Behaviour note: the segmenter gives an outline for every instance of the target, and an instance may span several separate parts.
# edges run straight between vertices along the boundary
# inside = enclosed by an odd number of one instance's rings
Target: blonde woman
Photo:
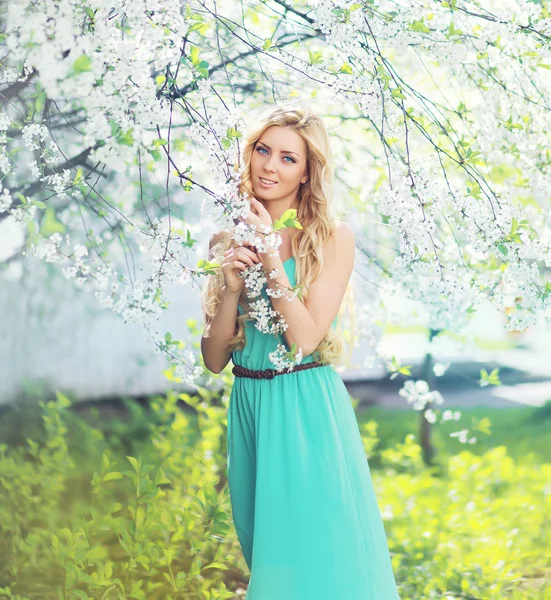
[[[353,407],[342,379],[334,368],[343,354],[343,343],[336,329],[354,266],[355,240],[352,228],[331,216],[332,154],[324,121],[300,105],[283,105],[267,110],[244,140],[241,192],[251,199],[251,211],[246,221],[258,231],[277,220],[287,209],[296,208],[301,227],[279,230],[283,240],[276,258],[249,245],[231,247],[228,231],[211,237],[209,256],[223,266],[206,284],[203,297],[205,329],[200,346],[207,369],[218,374],[232,358],[235,378],[230,397],[228,419],[228,480],[235,528],[250,574],[246,600],[396,600],[398,596],[385,533]],[[301,299],[275,298],[261,292],[284,317],[288,329],[276,336],[258,330],[248,314],[247,291],[240,273],[260,261],[267,275],[276,269],[280,272],[274,281],[267,276],[267,287],[292,289],[297,282],[303,286]],[[302,349],[301,363],[277,374],[269,357],[279,343]]]

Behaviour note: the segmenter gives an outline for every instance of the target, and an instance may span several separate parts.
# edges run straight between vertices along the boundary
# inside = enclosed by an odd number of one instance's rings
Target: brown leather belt
[[[275,369],[256,370],[248,369],[237,364],[233,366],[232,372],[235,376],[262,379],[273,379],[275,376],[307,369],[324,366],[330,363],[321,363],[313,361],[315,362],[303,363],[295,366],[293,370],[285,369],[279,372]]]

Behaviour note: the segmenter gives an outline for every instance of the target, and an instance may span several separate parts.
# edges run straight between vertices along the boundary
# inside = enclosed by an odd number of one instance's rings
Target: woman
[[[228,417],[228,480],[235,528],[251,575],[246,600],[396,600],[398,596],[385,534],[355,414],[343,382],[333,365],[337,364],[344,348],[335,328],[354,266],[355,239],[351,227],[334,219],[329,208],[332,192],[332,154],[323,120],[302,107],[290,105],[271,109],[244,141],[241,189],[251,200],[251,212],[245,221],[259,232],[293,207],[303,229],[286,228],[279,231],[283,240],[276,258],[247,244],[229,248],[229,236],[225,231],[211,237],[210,256],[223,266],[205,286],[203,301],[206,324],[201,346],[206,368],[218,374],[232,358],[235,378],[230,397]],[[298,281],[303,287],[301,299],[269,298],[274,309],[283,315],[288,328],[276,337],[258,330],[247,314],[247,289],[239,273],[261,261],[265,272],[280,271],[276,281],[266,277],[268,287],[293,288]],[[269,356],[284,339],[287,348],[303,349],[299,366],[275,374]]]

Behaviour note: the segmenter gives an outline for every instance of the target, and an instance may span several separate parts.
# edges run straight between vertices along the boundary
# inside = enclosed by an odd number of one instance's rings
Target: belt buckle
[[[275,376],[275,369],[270,368],[265,370],[265,378],[268,379],[273,379]]]

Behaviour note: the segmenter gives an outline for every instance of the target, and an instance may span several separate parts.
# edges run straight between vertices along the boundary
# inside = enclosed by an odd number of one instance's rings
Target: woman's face
[[[296,198],[300,184],[307,181],[306,143],[302,137],[290,128],[274,125],[267,128],[256,143],[251,158],[251,178],[254,195],[260,200],[288,200],[292,202]],[[262,179],[276,182],[272,184],[263,184]]]

